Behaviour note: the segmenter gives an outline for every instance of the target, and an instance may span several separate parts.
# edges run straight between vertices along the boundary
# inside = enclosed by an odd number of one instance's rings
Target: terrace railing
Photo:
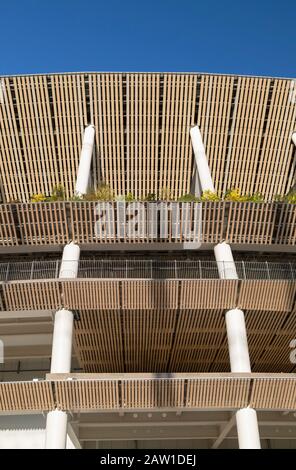
[[[121,260],[111,260],[107,259],[99,260],[82,260],[78,261],[78,278],[121,279],[219,279],[218,267],[216,261],[198,260]],[[24,280],[57,279],[61,265],[60,259],[58,260],[0,263],[0,281]],[[236,261],[235,266],[239,279],[246,280],[250,279],[263,280],[296,280],[296,263],[291,263],[240,261]],[[219,264],[219,271],[227,271],[234,266],[232,263],[223,262]]]

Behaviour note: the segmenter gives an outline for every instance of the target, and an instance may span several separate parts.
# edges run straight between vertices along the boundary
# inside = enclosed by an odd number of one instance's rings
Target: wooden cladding
[[[266,203],[210,202],[200,203],[145,203],[97,202],[65,202],[5,205],[0,205],[0,247],[15,246],[63,245],[72,240],[80,244],[153,243],[217,243],[223,240],[233,244],[260,244],[267,246],[274,244],[295,246],[296,242],[296,204]]]
[[[232,280],[227,280],[222,285],[218,280],[211,282],[213,280],[203,280],[202,282],[193,280],[191,281],[184,280],[181,284],[180,301],[180,308],[189,309],[193,309],[198,308],[203,309],[228,308],[234,308],[236,304],[236,300],[238,285],[237,286],[238,281]]]
[[[244,309],[255,310],[253,309],[280,311],[290,311],[293,307],[296,288],[295,281],[289,280],[221,280],[217,279],[181,280],[119,280],[79,279],[65,280],[60,279],[52,280],[8,281],[2,283],[3,297],[7,310],[53,309],[58,308],[62,305],[66,308],[94,310],[101,309],[157,310],[190,309],[226,309],[238,307]]]
[[[4,382],[0,383],[0,411],[5,411],[12,412],[17,411],[21,412],[28,411],[49,411],[54,409],[54,399],[52,387],[49,381],[36,381],[31,382]]]
[[[170,377],[134,374],[123,374],[119,376],[109,374],[102,376],[87,374],[68,375],[64,374],[48,374],[46,381],[20,382],[4,382],[0,384],[0,412],[49,411],[55,408],[71,412],[85,412],[96,411],[178,409],[188,410],[194,409],[221,410],[225,409],[232,410],[243,408],[250,406],[258,410],[296,410],[296,379],[294,374],[267,374],[174,374]]]
[[[115,409],[119,408],[119,385],[117,381],[101,380],[103,381],[74,381],[76,382],[68,381],[57,381],[55,384],[55,388],[57,399],[57,407],[60,409],[70,409],[76,412],[90,410],[101,410]]]
[[[215,185],[220,192],[232,187],[239,187],[245,192],[261,191],[268,198],[275,194],[285,194],[296,180],[293,164],[295,149],[291,141],[291,134],[296,128],[296,109],[291,92],[291,80],[267,78],[191,74],[127,73],[83,73],[75,74],[5,77],[1,79],[2,99],[0,105],[0,175],[1,187],[5,201],[19,200],[25,203],[33,193],[50,193],[54,185],[62,183],[68,196],[73,195],[84,129],[90,121],[96,127],[92,174],[94,185],[104,180],[117,195],[132,192],[137,198],[164,190],[170,192],[173,198],[189,193],[193,168],[193,158],[189,132],[191,125],[197,123],[200,127]]]
[[[250,406],[259,409],[276,409],[295,410],[296,406],[296,381],[291,377],[286,377],[280,380],[275,378],[270,378],[266,377],[265,379],[254,381],[252,393],[250,401]]]
[[[64,307],[77,312],[77,320],[74,325],[76,351],[81,367],[88,372],[209,372],[223,372],[229,370],[229,355],[224,314],[226,309],[240,307],[245,313],[252,370],[256,372],[290,372],[296,369],[290,359],[291,343],[296,333],[295,281],[233,280],[117,280],[78,279],[74,280],[8,281],[0,284],[0,306],[3,311],[44,310],[57,310]]]
[[[34,309],[47,310],[53,310],[61,307],[62,303],[59,289],[59,285],[57,281],[47,280],[34,282],[24,282],[8,283],[3,286],[3,298],[7,310],[30,310]]]
[[[52,280],[21,281],[10,281],[2,283],[3,297],[7,310],[53,309],[58,308],[62,305],[66,308],[95,310],[100,309],[158,310],[189,309],[226,309],[238,307],[246,310],[285,311],[290,311],[293,307],[296,286],[294,281],[288,280],[269,281],[265,280],[222,280],[218,279],[178,280],[116,280],[86,279],[64,280],[60,279]]]
[[[268,281],[260,280],[260,292],[253,288],[256,283],[256,280],[247,280],[242,283],[238,300],[238,307],[250,310],[258,309],[263,310],[290,311],[293,307],[296,290],[296,283],[294,282],[287,283],[284,281]]]

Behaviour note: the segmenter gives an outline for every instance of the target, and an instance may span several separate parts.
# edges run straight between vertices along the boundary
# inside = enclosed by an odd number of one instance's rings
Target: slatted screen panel
[[[295,410],[296,406],[296,382],[295,376],[290,378],[261,378],[255,379],[250,399],[250,406],[259,409],[274,409]]]
[[[46,381],[39,381],[37,382],[4,382],[0,383],[0,411],[18,412],[31,411],[49,411],[54,409],[54,397],[51,383]]]
[[[224,240],[233,244],[245,244],[294,246],[296,242],[296,204],[219,202],[191,203],[164,203],[83,202],[48,202],[29,204],[0,204],[0,246],[27,245],[33,246],[44,245],[63,245],[72,240],[80,244],[150,243],[156,242],[161,243],[218,243]]]
[[[7,204],[1,204],[0,207],[0,246],[14,246],[19,244],[19,241],[17,235],[14,217],[14,206]]]
[[[250,379],[237,379],[233,378],[231,379],[223,378],[213,379],[207,378],[209,379],[189,379],[187,386],[187,395],[186,406],[193,408],[231,408],[229,409],[245,407],[248,405],[248,399]]]

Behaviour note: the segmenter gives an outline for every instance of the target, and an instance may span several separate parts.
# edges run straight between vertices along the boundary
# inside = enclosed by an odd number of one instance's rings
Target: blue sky
[[[47,72],[96,71],[188,71],[296,77],[296,0],[258,0],[235,1],[229,0],[150,0],[146,1],[122,0],[22,0],[2,0],[0,4],[0,30],[1,50],[0,75]]]

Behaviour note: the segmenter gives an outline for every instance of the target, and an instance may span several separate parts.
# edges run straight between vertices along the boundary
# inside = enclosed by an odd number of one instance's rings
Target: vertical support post
[[[231,367],[232,372],[251,372],[244,314],[239,308],[226,312],[226,324],[229,350]],[[260,448],[260,443],[257,416],[256,411],[248,408],[237,411],[236,416],[239,445],[240,448]],[[195,158],[196,165],[202,191],[215,191],[200,132],[197,125],[191,128],[190,132]],[[238,279],[238,275],[230,246],[224,242],[217,245],[214,249],[215,256],[220,279]],[[296,132],[291,137],[296,146]]]
[[[73,313],[65,309],[60,309],[55,315],[52,349],[51,366],[51,373],[69,373],[71,369],[72,343],[73,329]],[[66,445],[67,429],[67,413],[57,409],[47,413],[46,426],[46,434],[45,447],[48,449],[64,449]],[[64,247],[62,260],[59,277],[61,279],[77,278],[78,265],[80,254],[80,248],[72,242]]]
[[[226,312],[226,326],[229,352],[230,360],[231,372],[251,373],[251,368],[249,353],[246,328],[244,314],[242,310],[236,308]],[[239,447],[241,449],[261,449],[260,442],[258,423],[256,411],[251,408],[246,408],[239,410],[236,414],[236,418]],[[231,247],[224,242],[215,246],[214,251],[219,273],[220,279],[238,279],[236,268],[232,253]],[[225,269],[221,269],[220,265],[221,261],[225,263]]]

